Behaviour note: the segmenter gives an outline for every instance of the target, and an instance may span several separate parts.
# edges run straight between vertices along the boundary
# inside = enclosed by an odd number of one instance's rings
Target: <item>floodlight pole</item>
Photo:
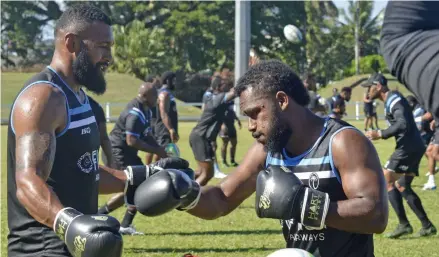
[[[248,67],[249,59],[250,42],[251,36],[250,6],[251,2],[249,1],[235,0],[235,68],[234,75],[235,85],[238,80],[246,71]],[[240,117],[241,116],[239,102],[239,98],[235,98],[235,111],[237,116]]]

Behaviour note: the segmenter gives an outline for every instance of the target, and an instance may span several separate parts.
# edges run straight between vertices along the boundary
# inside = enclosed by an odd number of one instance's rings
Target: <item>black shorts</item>
[[[119,169],[124,169],[128,166],[139,165],[144,165],[141,159],[137,155],[131,154],[124,154],[122,149],[117,148],[112,148],[113,159],[116,167],[114,168]]]
[[[190,145],[193,152],[196,160],[202,162],[209,162],[214,160],[214,152],[212,142],[201,136],[196,133],[192,132],[190,135],[189,140]]]
[[[373,108],[374,110],[373,106],[369,105],[365,105],[364,108],[364,112],[366,117],[372,117],[373,115]]]
[[[419,174],[419,165],[422,158],[425,152],[426,151],[421,151],[410,153],[405,152],[400,150],[396,150],[389,159],[384,166],[385,169],[391,171],[402,174],[409,173],[414,173],[417,177]]]
[[[222,138],[237,138],[237,132],[235,127],[234,124],[225,124],[225,125],[221,131],[220,130],[219,136]]]
[[[421,135],[423,141],[426,146],[427,146],[432,143],[433,139],[433,135],[435,134],[430,133],[426,133],[423,135]]]
[[[155,136],[155,138],[157,142],[160,146],[164,147],[169,144],[172,143],[171,137],[169,133],[162,133],[158,134],[158,132]]]

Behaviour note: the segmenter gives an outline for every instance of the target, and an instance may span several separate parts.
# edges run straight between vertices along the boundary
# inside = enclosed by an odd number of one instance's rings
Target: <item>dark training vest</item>
[[[288,157],[285,148],[282,152],[268,153],[266,161],[266,167],[271,166],[283,166],[289,169],[301,180],[304,185],[308,185],[309,187],[329,194],[331,202],[347,199],[342,187],[340,176],[333,163],[331,147],[333,137],[339,132],[345,129],[356,129],[347,123],[332,119],[327,119],[323,130],[320,136],[311,149],[301,155],[294,157]],[[288,248],[299,248],[307,251],[311,253],[316,257],[369,257],[373,256],[373,235],[369,234],[360,234],[343,231],[333,228],[327,227],[322,230],[309,230],[293,219],[291,220],[281,220],[281,224],[283,228],[283,232]],[[359,153],[346,153],[349,154],[361,154]]]
[[[49,67],[30,79],[20,91],[16,99],[27,89],[37,84],[47,84],[57,88],[62,91],[66,99],[69,119],[65,129],[56,136],[56,148],[55,157],[50,175],[47,181],[48,186],[58,197],[61,203],[67,207],[72,207],[85,214],[97,214],[99,177],[98,166],[98,154],[100,143],[99,131],[87,97],[85,97],[85,103],[81,103],[78,97],[56,72]],[[36,221],[27,211],[18,200],[16,194],[17,189],[15,178],[15,162],[16,138],[11,115],[10,115],[8,131],[7,153],[8,151],[7,176],[8,226],[10,230],[8,236],[8,256],[41,256],[68,255],[65,245],[50,228]],[[14,105],[11,110],[12,115]]]

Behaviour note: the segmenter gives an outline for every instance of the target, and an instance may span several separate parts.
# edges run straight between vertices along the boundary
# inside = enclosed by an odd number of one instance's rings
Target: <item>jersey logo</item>
[[[91,132],[91,128],[89,127],[85,127],[87,128],[83,128],[81,131],[81,135],[88,134],[92,133]]]
[[[98,163],[98,158],[97,160],[98,154],[98,150],[95,150],[91,153],[87,152],[85,153],[78,159],[77,164],[80,169],[85,173],[89,173],[92,171],[97,171]]]
[[[309,178],[309,187],[316,190],[317,188],[318,190],[319,184],[319,178],[317,174],[318,173],[313,172],[313,174],[312,172]]]

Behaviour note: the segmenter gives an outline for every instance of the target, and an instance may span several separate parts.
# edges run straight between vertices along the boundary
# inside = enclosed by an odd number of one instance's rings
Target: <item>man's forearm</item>
[[[355,198],[342,201],[332,202],[330,203],[328,213],[326,219],[326,225],[341,230],[356,233],[372,234],[373,233],[381,233],[384,231],[387,224],[387,215],[385,212],[385,205],[388,203],[381,203],[369,198]]]
[[[101,139],[101,146],[107,160],[108,166],[113,167],[114,164],[112,154],[112,148],[110,140],[109,141],[108,137],[105,139]]]
[[[127,179],[126,175],[124,171],[120,170],[113,169],[105,166],[99,165],[99,193],[102,194],[108,194],[120,192],[123,192],[125,187],[125,183]]]
[[[137,139],[133,142],[135,143],[131,146],[141,151],[146,152],[152,153],[154,154],[158,154],[160,149],[159,147],[151,145],[140,139]],[[159,156],[162,157],[164,156]]]
[[[57,214],[60,210],[64,208],[56,194],[48,187],[45,181],[34,173],[30,172],[24,172],[26,173],[16,172],[17,190],[16,194],[19,201],[34,219],[43,224],[51,228],[52,228]]]
[[[211,186],[206,186],[202,188],[202,193],[199,201],[197,205],[192,209],[187,212],[202,219],[211,220],[216,219],[230,212],[227,207],[226,200],[225,202],[225,197],[222,191],[219,187]]]
[[[173,129],[174,129],[171,124],[169,116],[166,114],[165,113],[162,117],[163,123],[168,130],[169,131]]]

